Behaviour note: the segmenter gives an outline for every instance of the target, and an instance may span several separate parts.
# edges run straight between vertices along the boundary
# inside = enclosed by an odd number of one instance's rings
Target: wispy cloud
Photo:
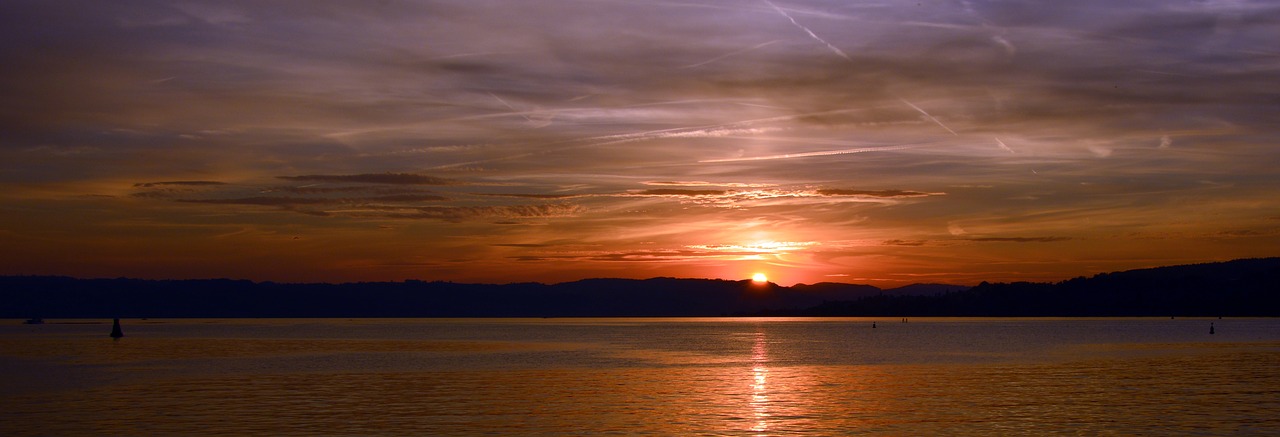
[[[1193,258],[1275,255],[1276,163],[1275,30],[1280,7],[1268,2],[1137,3],[1120,8],[1077,2],[918,2],[763,1],[743,4],[683,1],[523,1],[338,2],[308,9],[276,3],[184,0],[179,6],[68,0],[6,3],[0,34],[17,49],[0,51],[0,161],[0,201],[4,211],[0,272],[167,276],[235,273],[258,279],[337,280],[403,279],[562,280],[618,274],[733,277],[759,267],[788,283],[827,277],[954,280],[1057,278]],[[735,247],[759,241],[818,242],[777,256]],[[334,250],[284,254],[274,243],[287,234]],[[168,244],[191,248],[181,263],[153,255]],[[227,258],[226,253],[261,253],[280,262]],[[232,235],[226,223],[261,231]]]
[[[815,193],[825,196],[858,196],[888,198],[924,197],[942,194],[943,193],[929,193],[916,191],[902,190],[863,190],[841,189],[818,189]]]
[[[376,174],[328,175],[277,176],[281,179],[299,181],[358,183],[407,185],[454,185],[460,182],[455,180],[431,176],[406,173],[382,173]]]
[[[530,193],[477,193],[477,195],[499,197],[527,198],[534,199],[566,199],[582,197],[594,196],[590,194],[552,194]]]
[[[641,190],[634,193],[635,195],[648,196],[721,196],[728,192],[724,190],[699,190],[677,189],[651,189],[647,190]]]
[[[777,184],[759,183],[752,183],[730,182],[721,183],[702,181],[645,181],[644,185],[663,186],[698,187],[719,187],[742,188],[763,188],[775,186]]]
[[[1072,237],[1049,236],[1043,237],[985,237],[965,238],[969,241],[984,242],[1002,242],[1025,243],[1044,243],[1065,241],[1072,240]]]
[[[391,211],[383,213],[369,214],[364,214],[378,217],[400,219],[427,219],[447,221],[462,221],[482,219],[506,219],[570,217],[583,212],[584,208],[578,205],[566,204],[542,204],[540,205],[480,206],[454,206],[422,207],[404,211]]]
[[[847,149],[794,153],[751,157],[728,158],[701,160],[697,162],[704,163],[717,163],[750,161],[759,161],[785,159],[803,158],[861,153],[890,151],[906,149],[919,146],[913,145],[900,145],[894,146],[866,147]]]

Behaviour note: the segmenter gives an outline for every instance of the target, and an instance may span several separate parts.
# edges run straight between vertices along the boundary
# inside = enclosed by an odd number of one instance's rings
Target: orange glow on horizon
[[[752,281],[756,283],[762,284],[768,282],[767,276],[763,273],[755,273],[752,277]]]

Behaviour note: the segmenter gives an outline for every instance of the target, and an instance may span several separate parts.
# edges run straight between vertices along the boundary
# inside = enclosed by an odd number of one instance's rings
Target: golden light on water
[[[757,433],[764,433],[769,429],[770,406],[767,383],[769,370],[767,366],[769,359],[767,349],[767,340],[763,331],[757,331],[752,349],[752,374],[753,378],[751,404],[755,423],[750,430]],[[756,277],[763,277],[763,274],[756,274]]]

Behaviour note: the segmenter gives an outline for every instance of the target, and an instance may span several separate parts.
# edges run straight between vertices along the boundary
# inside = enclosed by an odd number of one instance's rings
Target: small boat
[[[23,322],[23,324],[34,325],[43,324],[45,323],[43,319],[38,317],[34,318],[32,318],[27,320]]]

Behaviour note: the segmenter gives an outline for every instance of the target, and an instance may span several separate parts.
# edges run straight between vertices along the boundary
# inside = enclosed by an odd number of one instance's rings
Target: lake
[[[265,435],[600,435],[1280,435],[1280,319],[1176,319],[798,318],[630,318],[626,319],[227,319],[123,320],[125,338],[112,340],[110,320],[54,321],[28,326],[17,320],[0,321],[0,435],[56,435],[256,434]]]

